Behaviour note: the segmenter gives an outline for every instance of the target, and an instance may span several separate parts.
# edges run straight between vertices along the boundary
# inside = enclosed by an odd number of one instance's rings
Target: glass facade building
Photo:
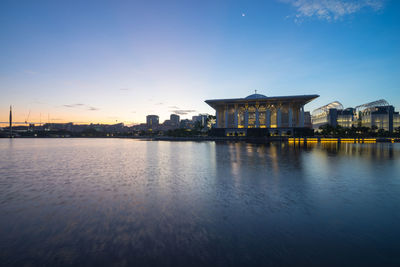
[[[320,126],[328,124],[333,126],[337,126],[337,110],[343,110],[343,106],[339,101],[335,101],[316,109],[312,112],[312,122],[313,128],[318,129]]]
[[[386,100],[383,99],[371,102],[351,108],[343,109],[343,105],[337,101],[328,104],[317,109],[312,112],[312,123],[314,129],[319,129],[320,126],[328,124],[334,127],[339,126],[348,128],[353,126],[355,127],[359,126],[371,128],[375,127],[391,132],[400,126],[399,117],[399,113],[394,111],[394,107],[390,105]]]

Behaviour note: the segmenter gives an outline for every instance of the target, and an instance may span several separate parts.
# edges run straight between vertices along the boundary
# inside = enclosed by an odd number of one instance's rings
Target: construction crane
[[[41,125],[41,115],[40,118],[40,122],[30,122],[29,120],[31,112],[31,110],[29,110],[28,114],[25,119],[24,121],[12,121],[12,123],[13,125],[30,124],[28,123],[36,124],[40,123]],[[10,121],[11,120],[12,120],[12,106],[10,106],[10,114],[9,121],[0,121],[0,124],[5,124],[9,125]]]

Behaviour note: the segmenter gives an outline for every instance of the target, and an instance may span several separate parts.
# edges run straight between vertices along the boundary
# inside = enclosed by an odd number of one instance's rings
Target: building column
[[[234,122],[235,124],[235,128],[238,128],[239,126],[238,110],[238,106],[236,103],[235,105],[235,118]]]
[[[300,113],[300,127],[304,127],[304,106],[301,106]]]
[[[277,107],[277,112],[276,110],[277,114],[277,128],[281,127],[281,111],[280,107]]]
[[[259,105],[256,105],[255,108],[256,108],[255,115],[256,119],[255,117],[255,127],[258,128],[260,127],[259,118]]]
[[[393,122],[394,112],[394,108],[388,107],[388,130],[391,134],[393,132],[394,128]]]
[[[225,128],[228,128],[229,124],[228,125],[229,113],[228,105],[225,105]]]
[[[288,127],[293,127],[293,122],[292,124],[293,118],[293,114],[292,107],[289,106],[288,115]]]
[[[218,122],[219,124],[219,117],[218,106],[216,109],[216,128],[219,128]]]
[[[266,127],[269,128],[270,128],[271,124],[271,113],[269,107],[267,107],[266,112]]]
[[[245,123],[244,127],[247,128],[248,128],[248,116],[249,118],[248,113],[248,106],[246,105],[245,109],[245,113],[244,117]]]

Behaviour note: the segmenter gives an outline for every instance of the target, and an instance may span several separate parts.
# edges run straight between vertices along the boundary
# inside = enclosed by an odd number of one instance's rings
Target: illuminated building
[[[350,108],[344,109],[342,104],[338,101],[335,101],[316,109],[312,113],[312,125],[314,129],[318,129],[321,126],[328,124],[334,127],[338,126],[345,127],[351,127],[354,122],[354,109]]]
[[[386,131],[393,132],[394,126],[394,117],[398,117],[398,112],[394,112],[394,107],[390,105],[386,100],[382,99],[380,100],[364,104],[356,107],[355,112],[358,120],[363,127],[368,127],[370,128],[375,125],[378,129],[382,129]]]
[[[337,111],[337,125],[347,128],[352,127],[354,123],[354,109],[352,108],[345,108],[347,109]]]
[[[394,107],[390,105],[386,100],[382,99],[351,108],[344,109],[342,104],[337,101],[333,102],[314,110],[312,113],[312,124],[314,129],[317,129],[321,126],[326,125],[330,125],[334,127],[339,126],[347,128],[354,126],[355,127],[359,126],[372,128],[373,127],[378,127],[376,128],[391,132],[395,129],[400,126],[400,122],[399,113],[394,111]]]
[[[393,129],[396,130],[400,131],[400,116],[399,112],[395,112],[395,114],[393,116]]]
[[[157,115],[148,115],[146,116],[146,120],[147,128],[150,129],[157,129],[159,125],[159,116]]]
[[[337,114],[337,110],[343,110],[343,106],[339,101],[335,101],[323,106],[316,109],[312,112],[312,122],[313,128],[318,129],[320,126],[328,124],[332,126],[337,126],[337,122],[336,118]]]
[[[291,135],[300,129],[304,129],[304,105],[308,103],[320,95],[275,96],[270,98],[264,95],[255,93],[244,98],[223,99],[205,100],[206,103],[216,110],[216,123],[215,128],[221,130],[216,130],[222,135],[237,135],[242,136],[257,132],[260,136],[268,133],[280,135],[285,134]],[[256,130],[258,129],[264,129],[264,131]]]

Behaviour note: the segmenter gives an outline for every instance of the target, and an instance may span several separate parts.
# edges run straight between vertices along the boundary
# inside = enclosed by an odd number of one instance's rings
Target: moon
[[[242,13],[242,17],[245,17],[247,15],[244,13]]]

